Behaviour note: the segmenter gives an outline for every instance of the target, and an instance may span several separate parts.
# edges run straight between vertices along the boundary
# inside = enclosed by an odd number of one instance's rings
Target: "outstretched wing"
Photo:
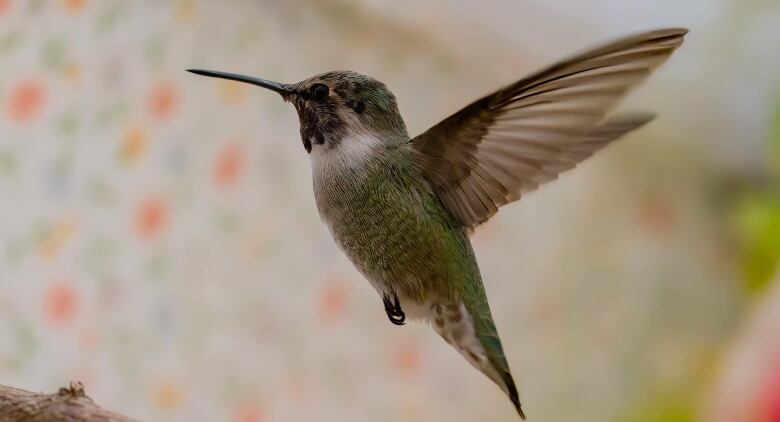
[[[606,118],[607,114],[627,92],[650,74],[652,70],[665,61],[682,42],[687,29],[662,29],[632,36],[568,59],[523,79],[472,103],[412,140],[423,173],[450,212],[463,227],[472,228],[488,220],[503,205],[518,199],[524,194],[555,178],[612,141],[650,121],[652,115],[631,115]]]

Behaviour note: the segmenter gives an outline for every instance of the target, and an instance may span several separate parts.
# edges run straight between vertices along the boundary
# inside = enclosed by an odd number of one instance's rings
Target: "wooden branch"
[[[68,388],[61,388],[57,393],[51,394],[36,393],[5,386],[0,386],[0,422],[119,422],[137,422],[127,417],[106,410],[98,406],[86,395],[82,383],[78,382],[71,382]]]

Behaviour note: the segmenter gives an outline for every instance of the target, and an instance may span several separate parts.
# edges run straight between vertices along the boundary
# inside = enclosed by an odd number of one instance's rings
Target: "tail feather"
[[[508,395],[521,419],[525,419],[525,415],[521,407],[518,392],[510,371],[486,301],[484,301],[484,306],[479,309],[468,307],[463,303],[439,303],[434,306],[434,312],[433,325],[437,332],[471,364],[491,379]]]
[[[517,389],[510,373],[505,373],[505,381],[507,388],[508,392],[507,393],[521,419],[525,421],[526,417],[520,403]]]

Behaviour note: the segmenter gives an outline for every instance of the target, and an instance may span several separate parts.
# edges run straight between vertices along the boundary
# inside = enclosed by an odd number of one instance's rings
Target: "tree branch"
[[[0,422],[68,422],[72,421],[81,422],[136,422],[134,420],[102,408],[97,405],[86,395],[82,384],[77,381],[70,383],[68,388],[61,388],[57,393],[51,394],[36,393],[0,385]]]

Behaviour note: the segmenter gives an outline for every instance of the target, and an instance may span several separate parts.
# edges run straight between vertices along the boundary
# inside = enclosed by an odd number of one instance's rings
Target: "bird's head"
[[[345,138],[362,139],[370,137],[388,144],[405,142],[408,138],[406,128],[398,110],[395,97],[384,84],[370,77],[351,71],[333,71],[320,74],[296,83],[286,84],[238,74],[201,70],[189,70],[193,73],[248,83],[263,87],[279,93],[285,101],[293,104],[298,112],[300,123],[300,131],[304,147],[309,153],[314,148],[332,149],[338,147]]]

